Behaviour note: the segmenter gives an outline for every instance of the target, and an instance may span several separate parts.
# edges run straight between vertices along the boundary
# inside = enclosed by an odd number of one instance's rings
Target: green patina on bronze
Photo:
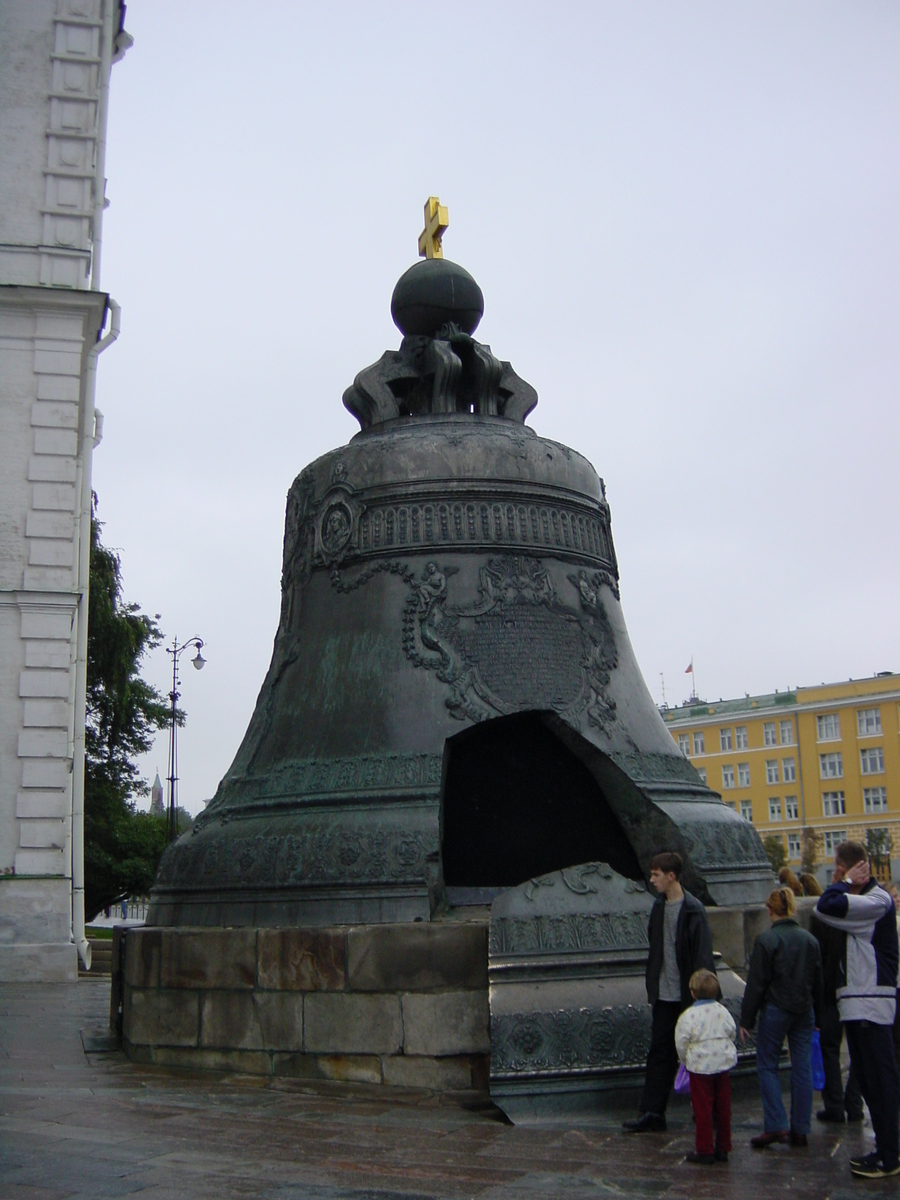
[[[536,391],[472,335],[484,310],[481,289],[464,269],[437,257],[417,264],[397,283],[391,309],[404,335],[400,347],[359,373],[342,398],[362,426],[355,438],[303,469],[289,492],[285,527],[281,616],[271,665],[244,740],[206,811],[164,857],[152,896],[149,924],[278,926],[429,920],[449,904],[486,897],[529,878],[593,859],[634,880],[646,877],[650,856],[664,846],[684,854],[686,886],[713,903],[760,901],[771,885],[771,871],[756,831],[709,791],[673,743],[641,677],[624,625],[609,506],[602,481],[582,454],[536,435],[524,422],[537,403]]]

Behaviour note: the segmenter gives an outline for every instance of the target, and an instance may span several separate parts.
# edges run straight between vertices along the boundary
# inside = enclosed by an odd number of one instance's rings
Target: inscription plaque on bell
[[[453,638],[460,647],[469,661],[476,665],[482,680],[509,712],[529,707],[563,709],[576,705],[584,689],[583,659],[585,653],[581,626],[577,618],[554,612],[543,606],[519,604],[510,609],[494,612],[461,623]],[[539,654],[526,657],[522,653],[523,644],[539,647]]]

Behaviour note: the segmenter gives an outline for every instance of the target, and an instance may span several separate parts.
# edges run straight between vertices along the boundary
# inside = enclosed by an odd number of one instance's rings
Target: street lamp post
[[[172,646],[166,648],[166,653],[172,656],[173,672],[172,690],[169,694],[171,705],[169,753],[167,824],[167,840],[170,845],[177,839],[177,702],[180,697],[178,667],[180,656],[188,647],[196,647],[196,656],[191,660],[195,669],[201,670],[206,662],[201,653],[204,644],[201,638],[194,636],[181,645],[174,637]]]

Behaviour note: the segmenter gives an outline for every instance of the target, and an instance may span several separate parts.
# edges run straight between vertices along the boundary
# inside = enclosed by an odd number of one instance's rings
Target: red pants
[[[732,1149],[731,1140],[731,1099],[730,1076],[728,1071],[713,1075],[689,1074],[691,1099],[695,1117],[696,1149],[698,1154],[711,1155],[715,1152],[728,1152]],[[715,1145],[713,1138],[713,1113],[715,1113],[716,1130]]]

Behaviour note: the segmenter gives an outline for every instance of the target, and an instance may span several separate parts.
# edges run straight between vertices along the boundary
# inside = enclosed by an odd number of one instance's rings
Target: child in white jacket
[[[695,1116],[696,1150],[686,1155],[686,1161],[708,1165],[717,1162],[727,1162],[730,1149],[731,1095],[729,1071],[737,1062],[735,1021],[726,1008],[716,1000],[719,990],[718,978],[714,972],[702,968],[692,974],[689,984],[695,1003],[679,1017],[675,1030],[675,1043],[678,1055],[689,1073],[692,1104]],[[713,1139],[713,1112],[716,1122],[715,1145]]]

